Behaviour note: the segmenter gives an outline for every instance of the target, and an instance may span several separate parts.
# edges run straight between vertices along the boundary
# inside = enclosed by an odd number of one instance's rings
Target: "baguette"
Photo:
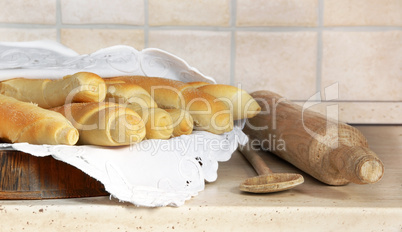
[[[170,115],[172,117],[174,130],[173,131],[173,136],[175,137],[183,135],[187,135],[191,134],[193,130],[193,126],[194,122],[192,117],[188,111],[180,109],[165,109]]]
[[[106,79],[107,92],[105,100],[109,102],[115,102],[121,104],[129,104],[137,106],[143,108],[156,108],[157,104],[150,95],[150,94],[141,87],[137,85],[129,83],[108,83]]]
[[[182,109],[188,111],[193,118],[195,129],[204,130],[217,134],[221,134],[233,130],[233,118],[228,106],[223,102],[208,94],[194,88],[190,85],[179,81],[155,77],[133,76],[123,76],[121,77],[115,77],[105,82],[119,83],[122,82],[135,84],[140,86],[146,90],[154,99],[160,108],[169,109]]]
[[[104,102],[98,103],[93,102],[89,103],[73,103],[50,109],[64,115],[78,130],[80,134],[79,144],[86,145],[116,146],[137,143],[143,140],[145,136],[145,124],[137,113],[131,110],[114,103]]]
[[[0,93],[12,97],[25,102],[32,102],[43,108],[51,108],[63,105],[72,102],[99,102],[104,100],[106,95],[106,87],[103,79],[94,73],[84,72],[80,72],[73,75],[66,76],[59,80],[39,79],[35,79],[17,78],[4,81],[0,83]]]
[[[78,131],[73,126],[64,116],[58,113],[38,107],[34,104],[19,101],[11,97],[5,96],[0,94],[0,138],[12,143],[26,142],[32,144],[44,144],[55,145],[59,144],[70,145],[74,145],[78,141],[79,135]]]
[[[143,120],[145,124],[146,130],[146,139],[168,139],[172,137],[173,133],[173,122],[172,118],[169,113],[162,109],[158,108],[144,108],[129,104],[127,104],[127,108],[131,109],[140,115]]]
[[[237,120],[245,118],[251,118],[258,114],[261,110],[261,108],[255,100],[245,91],[239,88],[233,86],[220,84],[214,84],[210,85],[203,85],[198,87],[197,89],[202,91],[215,97],[223,101],[228,105],[231,110],[233,114],[233,120]]]

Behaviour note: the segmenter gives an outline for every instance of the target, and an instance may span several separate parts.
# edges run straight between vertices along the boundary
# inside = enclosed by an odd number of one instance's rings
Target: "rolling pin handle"
[[[377,182],[382,178],[384,172],[384,168],[383,164],[373,151],[366,147],[354,146],[351,147],[341,144],[338,148],[334,149],[330,154],[329,158],[332,165],[334,165],[341,174],[345,178],[356,184],[369,184]]]

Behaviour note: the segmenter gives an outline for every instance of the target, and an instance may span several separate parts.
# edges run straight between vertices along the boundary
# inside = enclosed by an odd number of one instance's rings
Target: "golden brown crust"
[[[121,104],[131,104],[139,107],[146,108],[153,108],[158,107],[156,103],[153,99],[148,92],[138,85],[130,83],[126,83],[115,83],[111,84],[107,83],[107,92],[105,100],[109,102],[113,102]]]
[[[127,107],[133,110],[138,113],[143,120],[145,124],[146,130],[146,139],[168,139],[172,137],[174,128],[173,127],[173,121],[171,115],[166,111],[162,109],[158,108],[147,108],[137,107],[127,103]]]
[[[99,102],[104,100],[106,93],[106,87],[103,79],[94,73],[84,72],[80,72],[73,75],[64,76],[66,77],[57,80],[41,79],[34,79],[16,78],[4,81],[0,83],[0,93],[9,96],[13,97],[21,101],[28,102],[32,102],[37,104],[43,108],[50,108],[59,106],[73,102]]]
[[[104,102],[99,103],[73,103],[51,109],[62,114],[79,130],[80,134],[79,144],[87,144],[109,146],[113,146],[126,145],[140,142],[145,136],[145,127],[144,123],[138,114],[132,110],[114,103]]]
[[[150,115],[149,120],[147,121],[151,122],[150,127],[147,125],[146,129],[150,128],[150,132],[148,137],[147,138],[155,139],[159,138],[160,139],[168,139],[172,137],[174,128],[173,127],[173,121],[170,115],[164,110],[160,108],[148,108],[148,115]],[[153,120],[153,124],[151,120]]]
[[[111,82],[111,83],[121,81],[128,83],[135,84],[141,87],[147,91],[161,108],[181,108],[181,92],[185,89],[191,87],[191,86],[179,81],[156,77],[132,76],[120,76],[122,77],[105,78],[106,83]]]
[[[124,76],[107,79],[106,82],[117,83],[121,81],[138,85],[145,89],[155,100],[159,107],[166,109],[172,108],[177,109],[184,109],[188,111],[193,118],[194,122],[198,129],[205,130],[217,134],[221,134],[229,131],[233,129],[233,118],[227,105],[221,101],[217,100],[214,96],[205,93],[200,90],[194,88],[189,84],[179,81],[155,77],[133,76]]]
[[[183,96],[186,107],[185,110],[189,112],[192,116],[197,130],[205,130],[216,134],[220,134],[231,131],[233,128],[233,117],[228,107],[225,103],[214,97],[199,90],[191,88],[189,88],[183,91]]]
[[[186,83],[194,88],[196,88],[207,85],[211,85],[211,83],[206,82],[202,82],[201,81],[197,82],[188,82]]]
[[[188,111],[180,109],[166,109],[166,110],[170,115],[172,117],[174,130],[173,131],[173,136],[175,137],[183,135],[188,135],[192,133],[193,129],[194,122],[192,117],[190,113]]]
[[[233,119],[237,120],[245,118],[252,118],[261,111],[261,109],[257,102],[245,91],[239,88],[233,86],[220,84],[216,84],[212,85],[205,85],[197,88],[197,89],[209,94],[223,101],[228,105],[231,110],[233,114]]]
[[[129,83],[138,85],[145,89],[148,93],[149,93],[153,92],[151,91],[152,87],[159,86],[167,86],[172,87],[180,91],[183,89],[188,87],[189,85],[185,83],[180,81],[157,77],[135,76],[118,76],[120,77],[106,78],[104,79],[106,83],[111,83],[120,81],[124,81],[124,83]]]
[[[78,132],[68,120],[60,114],[49,110],[43,109],[33,104],[19,101],[13,98],[5,96],[0,94],[0,136],[1,138],[14,143],[19,142],[25,142],[33,144],[47,144],[54,145],[59,144],[74,145],[77,141],[79,136]]]
[[[63,81],[58,82],[53,80],[50,84],[46,89],[45,95],[48,99],[47,100],[49,103],[53,95],[62,89],[64,93],[68,93],[70,98],[71,95],[73,95],[72,102],[101,102],[105,99],[106,93],[106,86],[104,81],[101,77],[94,73],[88,72],[80,72],[70,75],[63,77]],[[76,94],[72,94],[75,90]]]
[[[7,96],[12,97],[20,101],[27,102],[31,102],[37,104],[43,108],[50,108],[46,101],[43,95],[43,86],[52,80],[44,79],[32,79],[18,78],[14,78],[4,81],[0,82],[0,94]]]

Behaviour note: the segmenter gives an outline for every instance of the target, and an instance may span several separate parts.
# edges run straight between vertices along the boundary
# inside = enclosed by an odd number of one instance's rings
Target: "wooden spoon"
[[[251,149],[247,144],[246,146],[239,146],[238,150],[243,154],[252,165],[258,174],[259,176],[254,177],[246,179],[239,187],[241,191],[256,193],[263,193],[276,192],[290,189],[304,182],[304,179],[302,175],[293,173],[273,173],[263,160],[257,153],[257,152]]]

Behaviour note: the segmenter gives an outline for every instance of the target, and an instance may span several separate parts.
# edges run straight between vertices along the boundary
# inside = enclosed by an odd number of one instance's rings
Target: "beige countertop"
[[[74,199],[10,201],[0,201],[0,231],[143,231],[298,231],[402,231],[402,126],[356,126],[368,139],[370,148],[378,154],[385,167],[385,174],[380,182],[370,185],[361,185],[351,184],[344,186],[328,186],[319,182],[287,163],[265,152],[263,156],[274,172],[294,172],[302,174],[306,180],[303,184],[285,192],[258,195],[239,192],[238,186],[246,178],[257,175],[240,153],[236,152],[228,162],[220,163],[217,181],[206,184],[205,190],[179,207],[149,208],[138,207],[107,197],[98,197]]]

